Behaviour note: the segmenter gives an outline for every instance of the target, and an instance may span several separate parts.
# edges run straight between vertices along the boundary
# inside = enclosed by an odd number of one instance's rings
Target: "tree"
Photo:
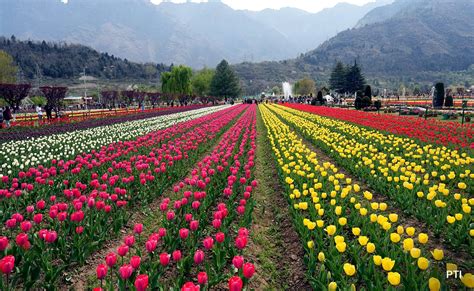
[[[192,78],[191,82],[192,84],[192,92],[200,97],[209,95],[210,91],[211,83],[215,73],[213,69],[204,68],[196,73]]]
[[[132,104],[136,96],[136,91],[132,90],[126,90],[121,92],[121,95],[127,106],[128,107]]]
[[[347,72],[346,79],[346,91],[352,93],[356,92],[360,90],[364,90],[365,83],[365,79],[357,62],[355,61],[353,66],[350,67]]]
[[[364,96],[366,96],[370,98],[371,100],[372,96],[372,92],[371,87],[370,85],[366,85],[365,88],[364,92]]]
[[[240,94],[241,90],[239,80],[231,68],[226,60],[222,60],[216,67],[216,71],[211,83],[210,90],[211,95],[220,99],[225,98],[236,98]]]
[[[166,72],[161,75],[162,90],[164,93],[179,94],[191,94],[192,90],[191,84],[192,68],[181,65],[179,66],[174,66],[170,72]]]
[[[22,100],[27,97],[28,93],[31,88],[31,84],[0,84],[0,97],[4,97],[3,98],[8,105],[13,109],[13,112],[17,112],[15,111],[18,110]]]
[[[18,70],[14,63],[13,59],[9,54],[2,50],[0,50],[0,83],[10,83],[12,84],[16,82],[16,75]]]
[[[272,93],[276,95],[281,95],[282,91],[281,92],[281,87],[279,86],[274,86],[272,89]]]
[[[111,90],[109,91],[101,91],[101,95],[104,101],[104,103],[105,105],[110,107],[111,108],[115,108],[117,100],[118,100],[119,92],[115,90]]]
[[[158,102],[161,95],[161,93],[157,92],[148,92],[146,93],[151,104],[154,109],[155,107],[155,106]]]
[[[330,88],[340,94],[345,92],[346,86],[346,77],[347,73],[346,68],[342,62],[337,62],[331,73],[330,80],[329,79],[330,87]]]
[[[32,96],[34,97],[30,97],[31,102],[35,105],[39,106],[43,106],[46,105],[47,101],[43,96]]]
[[[56,111],[56,117],[59,110],[61,103],[61,102],[64,98],[69,88],[65,87],[43,86],[44,87],[40,87],[40,89],[44,96],[47,100],[47,102],[46,106]]]
[[[440,82],[435,84],[435,90],[433,98],[433,107],[438,108],[442,107],[444,103],[445,94],[444,83],[443,83]]]
[[[316,90],[316,85],[314,81],[314,80],[307,78],[303,78],[295,83],[294,89],[296,94],[299,95],[305,95],[307,96],[314,93]]]

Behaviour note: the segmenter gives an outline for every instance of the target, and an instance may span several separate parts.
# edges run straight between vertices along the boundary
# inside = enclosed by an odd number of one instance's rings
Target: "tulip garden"
[[[257,241],[252,231],[260,225],[253,215],[259,205],[256,200],[262,182],[273,181],[282,187],[266,194],[283,198],[296,236],[295,247],[300,248],[308,287],[314,290],[467,290],[474,287],[474,223],[471,213],[474,202],[474,127],[452,123],[429,123],[396,116],[387,117],[350,110],[294,104],[237,104],[160,111],[159,115],[100,124],[2,141],[0,147],[0,290],[253,290],[280,289],[254,283],[265,281],[267,269],[258,258]],[[263,162],[258,149],[267,152],[275,175],[265,176],[256,171],[256,165]],[[259,135],[265,142],[256,142]]]

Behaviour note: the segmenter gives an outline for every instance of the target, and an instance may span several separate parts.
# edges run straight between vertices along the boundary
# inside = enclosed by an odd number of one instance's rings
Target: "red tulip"
[[[133,272],[133,267],[131,265],[127,264],[122,266],[119,268],[119,274],[122,280],[126,280],[131,277],[131,276]]]
[[[198,291],[200,290],[200,286],[198,285],[196,285],[192,282],[188,282],[186,283],[182,286],[181,291]]]
[[[45,241],[49,243],[51,243],[55,242],[58,236],[56,232],[57,231],[48,231],[45,237]]]
[[[117,261],[117,257],[115,253],[110,253],[106,256],[105,260],[107,265],[112,268],[116,263]]]
[[[228,283],[230,291],[238,291],[242,290],[243,286],[243,282],[241,278],[237,276],[235,276],[230,278]]]
[[[241,235],[237,237],[235,241],[235,246],[239,249],[241,250],[245,248],[247,244],[247,237],[245,236],[241,236]]]
[[[187,238],[189,234],[189,230],[185,228],[183,228],[179,230],[179,234],[181,239],[183,239],[183,240]]]
[[[0,271],[4,274],[10,274],[13,270],[14,269],[15,257],[11,255],[7,255],[9,256],[6,256],[0,260]]]
[[[194,261],[196,265],[198,265],[202,263],[204,259],[204,252],[201,250],[197,250],[194,255]]]
[[[192,220],[190,223],[190,228],[192,231],[196,231],[198,229],[199,225],[199,221],[195,220]]]
[[[100,280],[102,280],[106,277],[107,273],[107,266],[103,264],[99,264],[101,265],[98,265],[96,270],[97,278]]]
[[[8,246],[9,245],[9,241],[7,237],[3,236],[1,237],[0,238],[0,251],[4,251]]]
[[[133,256],[130,260],[130,264],[134,269],[138,269],[140,265],[141,259],[139,256]]]
[[[166,236],[166,229],[164,228],[160,228],[158,233],[160,237],[162,237]]]
[[[251,263],[245,263],[243,267],[243,274],[245,277],[245,278],[249,279],[254,275],[255,271],[255,266]]]
[[[76,227],[76,230],[75,230],[77,234],[81,234],[84,230],[84,227],[80,226]]]
[[[148,280],[148,276],[144,274],[139,274],[141,275],[138,275],[135,281],[134,287],[135,286],[137,291],[143,291],[147,289],[149,283]]]
[[[158,244],[157,240],[148,240],[145,245],[147,252],[151,253],[152,252],[157,248],[157,242]]]
[[[163,253],[161,254],[160,255],[160,264],[163,266],[167,266],[169,264],[170,258],[169,254],[167,253]]]
[[[198,283],[201,285],[205,285],[207,283],[208,279],[207,273],[205,272],[200,272],[197,277],[198,279]]]
[[[139,234],[141,234],[143,231],[143,224],[135,224],[134,227],[134,233]]]
[[[234,256],[233,260],[232,261],[233,264],[235,268],[239,269],[242,268],[244,262],[244,258],[241,256]]]
[[[215,237],[216,237],[216,241],[220,243],[222,243],[225,239],[225,234],[222,232],[218,232]]]
[[[182,255],[180,250],[175,250],[174,252],[173,250],[172,256],[174,261],[179,262],[177,261],[181,260]]]
[[[120,246],[117,250],[117,253],[122,257],[123,257],[128,253],[129,249],[130,248],[126,245],[124,245]]]
[[[213,247],[214,241],[212,237],[208,237],[203,240],[203,246],[207,249],[209,250],[210,249]]]
[[[135,237],[132,235],[125,237],[124,242],[128,247],[132,247],[134,245],[135,241]]]

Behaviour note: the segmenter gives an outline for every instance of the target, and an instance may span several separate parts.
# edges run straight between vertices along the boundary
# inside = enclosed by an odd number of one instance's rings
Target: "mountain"
[[[354,5],[346,3],[337,3],[334,7],[324,9],[317,13],[311,13],[301,10],[293,8],[283,8],[278,10],[268,9],[256,12],[250,11],[245,11],[248,15],[283,34],[288,42],[281,43],[280,46],[294,46],[299,53],[303,53],[313,49],[335,35],[339,32],[355,26],[359,20],[372,10],[390,3],[394,0],[379,0],[362,6]]]
[[[196,68],[215,65],[224,58],[231,62],[277,60],[292,58],[317,46],[340,31],[353,27],[366,13],[390,0],[381,0],[362,6],[340,4],[317,13],[310,13],[298,9],[288,8],[255,12],[232,9],[219,1],[211,1],[204,3],[194,3],[190,1],[180,4],[163,2],[159,5],[154,5],[148,0],[68,0],[67,5],[59,0],[0,0],[0,35],[9,36],[14,35],[21,39],[56,41],[71,43],[84,44],[102,52],[106,52],[129,60],[141,62],[159,62],[191,65]]]
[[[12,56],[20,69],[22,77],[32,80],[32,79],[42,77],[53,79],[76,79],[85,69],[87,74],[98,78],[125,79],[157,80],[161,72],[171,70],[168,66],[161,64],[155,64],[151,63],[143,64],[134,63],[114,56],[107,53],[100,53],[86,46],[56,43],[25,41],[20,41],[13,37],[9,38],[0,37],[0,49],[5,51]]]
[[[358,27],[341,32],[315,49],[295,59],[278,62],[265,62],[258,64],[243,63],[234,67],[249,86],[256,83],[269,85],[268,81],[277,82],[288,80],[294,80],[307,74],[319,81],[327,81],[330,70],[338,60],[348,63],[352,63],[356,60],[362,67],[365,74],[370,78],[396,78],[410,81],[435,81],[441,72],[466,71],[474,64],[474,6],[474,0],[399,0],[395,3],[377,8],[378,20],[370,13],[360,21]],[[256,92],[262,89],[254,88]],[[265,72],[272,72],[272,76]]]

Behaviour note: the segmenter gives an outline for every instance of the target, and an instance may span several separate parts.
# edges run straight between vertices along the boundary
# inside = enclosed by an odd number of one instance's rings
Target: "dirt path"
[[[293,227],[291,217],[288,211],[288,205],[283,195],[284,190],[278,178],[276,162],[272,154],[266,134],[266,128],[258,112],[257,127],[257,150],[256,177],[259,182],[259,186],[254,194],[256,204],[253,214],[253,221],[251,229],[251,240],[245,254],[256,264],[257,273],[250,283],[250,288],[257,290],[312,290],[305,277],[306,271],[304,260],[304,251],[302,243]]]

